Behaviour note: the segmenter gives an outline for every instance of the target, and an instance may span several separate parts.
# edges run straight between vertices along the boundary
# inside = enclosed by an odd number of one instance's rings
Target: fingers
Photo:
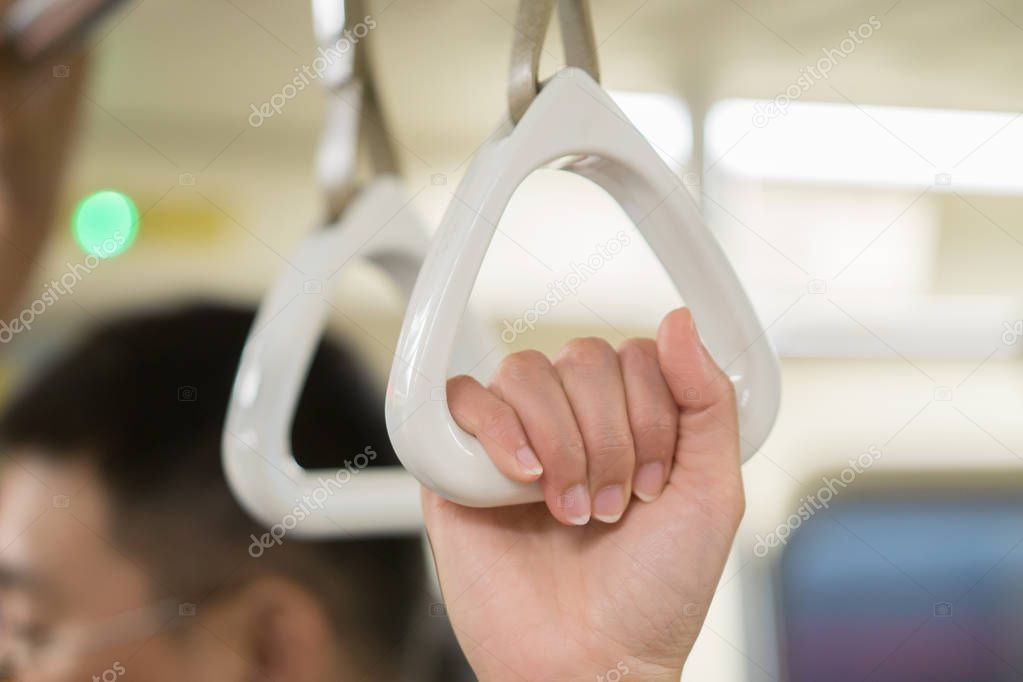
[[[543,472],[542,466],[531,446],[521,422],[514,409],[480,384],[472,377],[461,375],[447,381],[447,395],[449,408],[458,426],[474,436],[480,441],[501,473],[515,481],[528,482],[536,480]]]
[[[635,451],[627,410],[625,390],[616,352],[606,341],[595,338],[580,338],[570,342],[559,355],[554,364],[571,406],[584,443],[593,516],[604,523],[614,523],[622,517],[631,496]]]
[[[679,424],[678,407],[660,368],[656,343],[651,339],[630,339],[621,346],[618,352],[625,389],[629,422],[635,446],[635,472],[632,485],[635,496],[649,503],[659,496],[666,482],[675,455]]]
[[[571,525],[585,525],[591,518],[590,494],[587,479],[587,464],[583,441],[574,413],[557,374],[547,357],[536,351],[524,351],[507,357],[498,369],[491,387],[493,392],[514,408],[524,426],[529,441],[533,446],[544,470],[541,482],[546,503],[552,514],[563,523]]]
[[[553,364],[541,352],[527,351],[514,354],[503,361],[488,390],[470,377],[457,377],[448,383],[449,404],[458,425],[480,439],[500,471],[513,480],[527,482],[540,479],[546,504],[555,518],[568,525],[585,525],[592,517],[610,524],[620,520],[633,494],[647,502],[657,499],[676,471],[691,483],[725,484],[737,502],[742,501],[737,411],[732,383],[703,347],[688,309],[679,309],[664,318],[656,339],[631,339],[616,352],[604,341],[592,338],[572,340]]]
[[[680,434],[679,465],[685,469],[721,478],[727,477],[733,481],[738,475],[740,460],[737,412],[732,382],[712,359],[700,340],[689,310],[684,308],[674,311],[665,317],[660,326],[656,342],[660,367],[669,389],[680,410]]]

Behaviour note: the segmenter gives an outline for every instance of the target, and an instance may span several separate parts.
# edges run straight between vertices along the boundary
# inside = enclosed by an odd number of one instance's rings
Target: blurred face
[[[288,584],[272,580],[196,606],[153,596],[161,592],[147,575],[141,563],[114,542],[110,505],[88,464],[51,463],[29,453],[15,453],[0,472],[0,656],[13,679],[38,682],[215,680],[282,679],[305,681],[336,679],[329,629],[314,601]]]
[[[149,582],[142,569],[115,546],[110,529],[109,508],[90,471],[83,465],[55,465],[30,456],[18,456],[4,466],[0,480],[0,615],[3,653],[20,680],[112,680],[125,678],[154,680],[167,679],[159,674],[171,660],[174,644],[167,637],[141,638],[157,629],[145,616],[152,600]],[[103,624],[110,624],[109,635],[103,631]]]

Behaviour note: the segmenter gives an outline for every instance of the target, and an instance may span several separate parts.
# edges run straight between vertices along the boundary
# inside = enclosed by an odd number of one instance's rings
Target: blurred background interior
[[[822,655],[848,661],[849,680],[1020,680],[1023,658],[1017,640],[1023,596],[1023,518],[1020,507],[1023,316],[1023,4],[1009,0],[593,0],[604,83],[682,177],[739,272],[782,359],[785,392],[778,425],[764,448],[745,468],[749,510],[710,617],[686,673],[687,680],[821,680],[813,668]],[[316,57],[308,3],[301,0],[133,0],[101,27],[85,121],[58,232],[27,299],[85,256],[71,229],[77,202],[99,190],[122,191],[139,209],[138,233],[129,247],[85,277],[3,355],[2,386],[94,319],[117,309],[198,295],[255,302],[324,210],[312,166],[326,102],[321,88],[307,87],[257,127],[252,114]],[[435,226],[470,159],[506,110],[505,79],[516,3],[511,0],[377,0],[369,5],[377,24],[368,40],[383,106],[417,212]],[[500,331],[623,229],[634,238],[512,345],[554,351],[569,337],[591,333],[614,341],[652,333],[660,317],[679,300],[649,250],[614,201],[576,176],[541,170],[527,179],[504,217],[474,292],[475,307]],[[334,290],[333,324],[386,373],[403,311],[386,280],[368,266],[356,266]],[[561,55],[556,30],[548,53]]]

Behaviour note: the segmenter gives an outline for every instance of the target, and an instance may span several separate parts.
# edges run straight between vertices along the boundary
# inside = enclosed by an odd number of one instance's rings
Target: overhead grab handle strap
[[[357,171],[359,151],[368,155],[370,177],[382,174],[397,173],[396,155],[385,125],[373,83],[365,34],[361,38],[355,28],[366,16],[364,3],[360,0],[313,0],[314,27],[322,58],[328,61],[323,80],[329,96],[325,128],[318,153],[317,176],[326,196],[328,224],[337,220],[360,188]]]
[[[539,66],[547,31],[551,21],[555,3],[557,3],[566,65],[584,70],[596,83],[600,81],[596,41],[590,9],[589,0],[522,0],[519,5],[516,21],[509,78],[509,111],[512,121],[517,123],[533,101],[542,86],[539,77]]]

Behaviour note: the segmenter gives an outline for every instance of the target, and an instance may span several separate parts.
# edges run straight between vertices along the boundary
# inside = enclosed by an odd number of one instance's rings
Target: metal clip
[[[535,98],[543,84],[539,79],[539,66],[548,27],[552,18],[554,3],[558,3],[559,20],[564,47],[566,65],[583,69],[599,84],[599,71],[597,49],[590,9],[588,0],[521,0],[517,13],[509,79],[509,111],[512,121],[517,123]]]

